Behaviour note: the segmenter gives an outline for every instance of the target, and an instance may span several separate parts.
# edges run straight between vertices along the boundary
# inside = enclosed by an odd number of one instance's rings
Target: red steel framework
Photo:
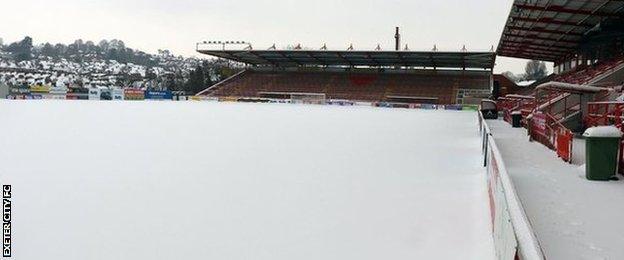
[[[511,123],[511,116],[513,112],[521,112],[523,120],[522,123],[524,127],[528,128],[531,140],[535,140],[556,151],[558,156],[567,162],[571,162],[572,157],[573,133],[562,124],[555,116],[561,116],[566,117],[568,112],[553,113],[549,105],[549,111],[545,113],[541,112],[532,113],[541,105],[548,104],[559,98],[563,98],[565,105],[565,110],[569,110],[567,100],[570,95],[563,95],[559,93],[546,92],[548,94],[541,99],[536,99],[532,96],[510,95],[505,96],[498,99],[498,109],[503,112],[504,120]]]
[[[563,160],[570,163],[572,158],[573,140],[574,134],[551,115],[543,113],[535,113],[529,123],[529,128],[530,138],[543,144],[549,148],[556,151],[557,155]]]
[[[609,89],[596,87],[586,86],[555,82],[551,82],[540,85],[536,88],[535,97],[536,95],[535,107],[532,120],[530,120],[530,124],[529,131],[532,139],[538,141],[548,147],[556,151],[558,156],[567,162],[571,162],[572,158],[573,144],[573,140],[574,136],[573,132],[562,123],[571,116],[581,112],[583,104],[582,97],[583,94],[594,94],[594,100],[601,100],[609,95]]]
[[[498,98],[497,107],[498,110],[503,112],[503,118],[506,122],[511,123],[511,116],[513,112],[521,112],[523,120],[522,122],[525,127],[526,125],[526,120],[525,120],[534,108],[535,104],[535,98],[531,96],[527,96],[511,94],[504,97]]]
[[[497,100],[497,108],[504,114],[504,120],[511,123],[511,116],[513,112],[522,111],[523,119],[523,126],[527,128],[531,140],[537,141],[555,151],[560,158],[567,162],[571,162],[573,147],[574,133],[562,123],[570,117],[581,112],[584,104],[580,96],[584,94],[593,94],[593,102],[586,103],[587,111],[583,116],[583,126],[588,127],[614,125],[624,132],[624,102],[596,102],[602,100],[606,100],[613,90],[609,88],[586,86],[555,82],[550,82],[538,86],[532,96],[508,95]],[[620,173],[624,174],[624,152],[620,159]],[[620,147],[624,150],[624,139]]]
[[[537,100],[534,96],[508,95],[498,99],[498,109],[503,112],[504,120],[511,123],[511,116],[513,112],[521,112],[523,120],[521,124],[528,129],[531,140],[535,140],[556,151],[558,156],[567,162],[571,162],[572,157],[573,133],[561,123],[561,118],[566,118],[571,112],[571,108],[574,103],[567,100],[572,98],[569,93],[562,93],[546,89],[549,90],[543,93],[536,92]],[[563,101],[564,105],[563,111],[554,112],[552,109],[552,104]],[[537,112],[540,107],[545,108],[543,112]]]
[[[583,101],[582,95],[592,94],[593,101],[603,100],[610,95],[612,90],[608,88],[595,87],[556,82],[551,82],[540,85],[536,89],[536,104],[534,116],[530,130],[534,139],[539,141],[557,152],[558,156],[570,163],[572,158],[573,139],[574,135],[572,131],[565,126],[563,122],[572,116],[580,114],[586,101]]]

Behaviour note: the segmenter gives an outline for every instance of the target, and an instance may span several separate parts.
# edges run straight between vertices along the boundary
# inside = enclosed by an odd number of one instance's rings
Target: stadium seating
[[[472,89],[489,91],[490,78],[487,73],[479,74],[465,74],[461,72],[456,72],[449,74],[431,72],[425,73],[355,73],[333,72],[290,72],[256,71],[249,70],[235,78],[231,79],[212,90],[203,93],[204,95],[220,97],[224,96],[247,97],[261,97],[263,93],[323,93],[330,99],[342,99],[368,101],[392,101],[393,97],[399,97],[414,103],[424,103],[423,100],[430,100],[434,103],[443,104],[453,104],[457,101],[459,90],[468,90]]]
[[[555,81],[570,83],[575,84],[587,84],[606,73],[612,71],[617,68],[624,63],[624,58],[614,58],[614,59],[603,61],[591,66],[580,66],[571,71],[558,76]]]

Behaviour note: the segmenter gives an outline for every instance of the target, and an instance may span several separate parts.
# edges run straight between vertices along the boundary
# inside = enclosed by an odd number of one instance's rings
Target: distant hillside
[[[9,84],[19,85],[46,84],[53,85],[58,84],[59,78],[63,78],[64,84],[76,86],[99,86],[132,87],[177,90],[183,90],[191,93],[195,93],[234,73],[239,66],[226,61],[191,58],[173,55],[169,50],[159,50],[158,54],[151,54],[127,47],[122,40],[101,40],[96,44],[90,41],[77,40],[70,45],[49,43],[34,45],[32,38],[26,36],[23,40],[5,45],[0,42],[0,80]]]

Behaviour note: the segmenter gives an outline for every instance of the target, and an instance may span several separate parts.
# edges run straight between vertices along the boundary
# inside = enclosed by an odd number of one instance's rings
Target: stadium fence
[[[484,157],[483,163],[487,170],[488,191],[492,224],[492,233],[497,259],[504,260],[545,260],[543,252],[522,205],[518,197],[511,179],[508,173],[502,156],[495,141],[492,136],[491,131],[482,115],[479,111],[479,128],[482,139],[482,150]]]

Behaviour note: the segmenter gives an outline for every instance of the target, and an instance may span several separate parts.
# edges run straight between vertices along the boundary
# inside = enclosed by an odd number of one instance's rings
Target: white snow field
[[[517,192],[547,259],[624,259],[624,209],[624,181],[596,182],[586,180],[584,166],[565,163],[555,153],[537,142],[530,143],[525,129],[514,129],[508,123],[498,120],[487,120],[506,164],[507,170],[515,185]],[[584,147],[578,147],[578,151],[584,151]],[[585,143],[580,141],[574,145]]]
[[[472,112],[429,111],[351,107],[185,102],[0,101],[0,183],[12,185],[12,203],[13,259],[264,259],[268,260],[371,259],[468,259],[485,260],[494,258],[485,175],[481,156],[476,114]]]

